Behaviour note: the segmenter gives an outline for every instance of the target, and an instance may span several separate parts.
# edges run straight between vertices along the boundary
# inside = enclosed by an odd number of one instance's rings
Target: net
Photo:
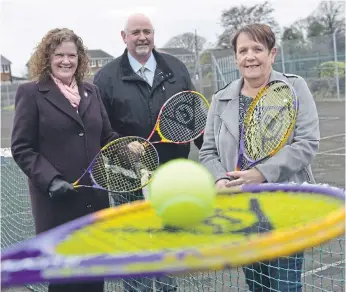
[[[8,150],[1,149],[1,249],[34,236],[34,224],[32,216],[26,177],[20,170],[13,160]],[[344,238],[337,238],[323,245],[307,250],[304,254],[303,267],[297,264],[298,255],[289,257],[284,271],[288,274],[297,270],[302,270],[302,282],[304,291],[334,291],[339,292],[344,291],[345,284],[344,251],[345,243]],[[157,278],[154,291],[161,291],[168,288],[178,287],[178,291],[215,291],[219,292],[238,291],[249,291],[243,273],[250,274],[252,280],[247,283],[251,286],[258,282],[262,274],[257,272],[266,269],[270,269],[268,281],[279,283],[278,278],[285,283],[285,276],[275,273],[274,262],[267,262],[262,264],[260,268],[253,266],[248,266],[244,268],[229,269],[217,272],[213,271],[184,274],[174,278],[169,276]],[[153,278],[135,278],[122,281],[106,281],[105,292],[118,291],[130,291],[153,287]],[[48,291],[45,284],[27,286],[30,290],[41,292]],[[271,291],[280,291],[279,288]],[[262,284],[267,282],[263,279]]]

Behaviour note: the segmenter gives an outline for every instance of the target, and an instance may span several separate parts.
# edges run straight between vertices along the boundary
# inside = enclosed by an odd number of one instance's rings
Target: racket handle
[[[81,187],[81,185],[78,185],[78,184],[80,180],[79,178],[78,180],[73,183],[72,184],[73,188],[76,189]]]
[[[151,144],[166,143],[173,143],[180,144],[180,143],[182,144],[183,142],[175,142],[167,139],[163,137],[162,136],[160,141],[156,141],[150,142]],[[146,145],[148,145],[147,143]]]
[[[142,144],[144,148],[148,147],[150,144],[147,142],[145,142]],[[152,144],[156,142],[151,142]]]
[[[75,189],[84,188],[88,188],[99,189],[94,187],[95,186],[81,185],[74,185],[73,188]]]

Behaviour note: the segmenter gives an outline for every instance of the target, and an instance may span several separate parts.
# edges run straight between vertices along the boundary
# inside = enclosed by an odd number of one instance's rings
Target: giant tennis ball
[[[151,183],[148,188],[148,199],[156,213],[162,220],[165,226],[181,228],[188,227],[193,227],[211,215],[212,215],[216,193],[215,183],[213,177],[204,166],[194,161],[186,159],[175,159],[161,166],[154,172]]]

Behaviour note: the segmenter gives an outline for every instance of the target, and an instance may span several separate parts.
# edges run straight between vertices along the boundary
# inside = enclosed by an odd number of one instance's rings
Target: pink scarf
[[[66,85],[63,83],[58,79],[52,75],[51,76],[52,78],[60,90],[74,108],[78,108],[80,101],[81,98],[80,97],[77,84],[75,79],[74,77],[70,85],[71,86]]]

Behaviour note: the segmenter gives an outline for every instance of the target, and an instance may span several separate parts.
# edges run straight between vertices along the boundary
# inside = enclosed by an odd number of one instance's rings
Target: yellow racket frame
[[[147,272],[160,270],[166,268],[172,267],[172,262],[176,268],[180,266],[187,266],[193,270],[204,270],[208,269],[221,270],[228,267],[233,267],[250,264],[254,262],[273,259],[283,256],[288,256],[309,247],[315,246],[341,235],[345,232],[345,209],[340,209],[330,214],[323,219],[309,224],[291,229],[276,231],[269,234],[267,233],[254,239],[249,240],[248,244],[233,244],[209,247],[199,249],[200,256],[189,255],[182,260],[177,261],[175,254],[167,254],[164,260],[160,262],[142,264],[138,263],[127,266],[127,272],[138,272],[143,269]],[[142,210],[151,209],[150,202],[137,202],[130,205],[123,205],[116,210],[110,209],[103,211],[102,217],[106,220],[116,215],[125,215],[135,210]],[[213,258],[212,262],[205,261],[208,257]]]
[[[153,132],[157,131],[161,139],[160,143],[167,143],[184,144],[192,141],[197,138],[201,135],[203,134],[204,130],[201,132],[201,134],[190,141],[177,142],[175,141],[170,140],[165,137],[164,136],[160,128],[161,114],[165,106],[170,100],[174,98],[175,95],[168,99],[162,107],[154,128],[154,130]],[[207,99],[200,93],[199,92],[190,90],[189,92],[193,93],[199,96],[204,102],[207,106],[209,109],[210,105]],[[152,135],[152,133],[148,139],[149,140]],[[159,142],[152,142],[154,144]],[[180,93],[179,91],[178,95]]]
[[[325,242],[345,233],[345,194],[340,190],[334,190],[323,187],[309,187],[266,184],[266,186],[252,186],[223,190],[217,194],[223,207],[233,209],[223,201],[230,199],[229,203],[238,211],[243,205],[238,202],[249,202],[256,198],[261,201],[265,217],[268,210],[273,210],[268,219],[274,219],[274,230],[263,233],[242,234],[240,239],[227,240],[228,231],[221,234],[226,236],[219,243],[213,244],[215,233],[207,230],[206,234],[198,232],[198,226],[196,226],[196,233],[192,230],[186,232],[186,246],[180,239],[184,232],[177,233],[163,229],[163,233],[154,234],[156,226],[157,218],[150,203],[146,201],[139,201],[100,211],[66,224],[39,236],[22,243],[2,253],[2,280],[8,285],[31,283],[46,281],[51,282],[88,278],[95,279],[130,276],[154,276],[160,274],[170,274],[174,275],[190,272],[208,270],[217,270],[250,264],[255,262],[274,259],[284,256],[288,256]],[[297,221],[293,218],[280,226],[279,221],[284,219],[280,211],[272,208],[284,199],[281,208],[290,207],[290,200],[296,200],[297,212],[305,210],[308,215]],[[170,241],[163,245],[159,242],[168,235],[176,238],[178,245],[174,248],[169,248]],[[151,223],[132,222],[133,218],[143,218],[153,216]],[[116,230],[111,228],[124,227],[118,235],[124,234],[122,250]],[[136,230],[130,228],[138,226],[144,227],[145,236],[132,233]],[[17,258],[24,251],[31,254],[31,258]],[[198,244],[194,243],[188,235],[197,236]],[[315,204],[321,207],[320,212],[315,212],[316,208]],[[277,193],[276,199],[272,200],[272,192]],[[260,200],[257,194],[262,192],[264,196]],[[287,193],[288,197],[282,197],[282,192]],[[137,244],[138,249],[132,247],[131,244]],[[150,246],[150,242],[155,243],[155,247]],[[42,256],[36,257],[39,250]],[[57,259],[56,263],[46,264]],[[294,193],[298,193],[297,201]],[[306,206],[300,210],[298,206]],[[293,210],[287,209],[288,214]],[[310,204],[301,204],[310,201]],[[234,196],[238,196],[232,202]],[[203,241],[204,236],[207,240]]]
[[[298,113],[298,99],[296,95],[292,86],[286,82],[282,80],[277,80],[275,81],[281,82],[288,86],[291,90],[294,95],[295,99],[296,109],[294,113],[294,117],[292,118],[290,126],[287,130],[285,135],[276,148],[269,152],[267,156],[267,157],[271,157],[275,155],[287,142],[296,124],[296,121]],[[256,96],[251,103],[245,116],[244,120],[244,124],[247,124],[251,118],[254,111],[257,105],[257,104],[262,97],[264,93],[268,90],[268,86],[267,85],[262,88],[259,91]]]
[[[331,212],[325,217],[312,220],[299,226],[286,228],[282,228],[261,234],[257,234],[253,237],[249,237],[248,241],[244,245],[244,239],[226,244],[209,245],[198,249],[198,252],[202,255],[194,256],[193,253],[182,260],[177,261],[175,253],[167,253],[162,261],[154,263],[142,263],[131,264],[126,268],[130,272],[140,271],[142,269],[146,271],[155,271],[170,267],[172,268],[173,262],[175,267],[186,266],[192,269],[200,270],[207,269],[216,269],[216,270],[243,265],[250,264],[257,261],[274,259],[283,256],[288,256],[296,252],[318,245],[345,233],[345,208],[342,207]],[[97,213],[97,217],[102,221],[107,220],[115,220],[115,217],[123,217],[131,213],[147,211],[152,209],[150,201],[138,201],[130,204],[122,205],[116,208],[106,209]],[[231,190],[227,189],[218,193],[220,195],[231,195],[238,192],[238,187]],[[208,257],[213,261],[207,261]]]

